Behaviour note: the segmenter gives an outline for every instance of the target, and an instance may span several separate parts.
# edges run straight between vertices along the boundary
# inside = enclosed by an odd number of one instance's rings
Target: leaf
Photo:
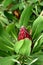
[[[11,55],[7,53],[7,52],[0,50],[0,57],[3,57]]]
[[[38,2],[38,0],[27,0],[29,1],[27,2],[34,3]]]
[[[1,4],[3,0],[0,0],[0,2]]]
[[[16,27],[15,28],[15,23],[13,22],[14,23],[10,23],[7,27],[6,25],[6,30],[13,38],[17,40],[17,35],[18,31]]]
[[[11,20],[12,22],[13,18],[13,15],[9,13],[6,11],[4,11],[4,15],[9,19],[7,20]]]
[[[17,61],[16,59],[18,56],[14,55],[6,57],[0,58],[0,65],[12,65]],[[14,59],[15,60],[15,62],[12,59]],[[15,59],[14,59],[15,58]]]
[[[27,5],[23,11],[20,18],[19,23],[20,27],[24,25],[25,26],[29,25],[28,24],[28,22],[32,12],[32,5]]]
[[[41,3],[40,1],[40,5],[43,6],[43,0]]]
[[[24,42],[23,46],[21,47],[19,53],[24,55],[29,56],[31,51],[31,42],[32,44],[31,40],[25,39]]]
[[[33,3],[35,3],[39,0],[32,0]]]
[[[29,56],[31,51],[31,42],[32,44],[31,40],[30,40],[26,38],[27,39],[21,40],[16,43],[14,49],[15,47],[15,52],[23,55]]]
[[[33,60],[29,65],[31,65],[37,61],[39,59],[37,58]]]
[[[41,47],[43,43],[43,34],[41,34],[41,35],[37,40],[34,45],[33,50],[33,52],[37,52],[37,51],[41,50]]]
[[[16,3],[18,4],[13,5],[13,8],[12,6],[10,10],[14,11],[15,10],[19,8],[20,4],[21,3]]]
[[[13,0],[5,0],[3,1],[3,5],[5,8],[10,4],[11,4]]]
[[[12,41],[11,42],[11,38],[10,38],[8,33],[4,30],[2,25],[1,24],[0,22],[0,32],[1,30],[0,35],[0,50],[6,50],[4,51],[8,50],[12,51],[11,50],[13,51],[13,47],[14,45]]]
[[[3,37],[2,40],[0,37],[0,50],[9,51],[14,51],[13,47],[11,42],[7,42],[9,41],[5,39],[3,41]]]
[[[38,52],[32,55],[33,58],[38,58],[38,60],[32,65],[43,65],[43,52],[39,51],[41,52]]]
[[[2,11],[0,13],[0,21],[2,24],[3,25],[7,24],[8,26],[9,22],[8,20]]]
[[[21,65],[22,64],[18,61],[14,59],[12,59],[13,61],[17,63],[17,65]]]
[[[14,29],[15,25],[14,23],[10,23],[7,27],[6,25],[6,31],[10,33],[13,29]]]
[[[20,10],[24,9],[26,7],[25,2],[22,1],[20,4],[19,9]]]
[[[24,40],[20,40],[22,41],[17,41],[15,44],[14,49],[15,47],[15,52],[18,53],[23,44]]]
[[[0,21],[5,24],[9,24],[8,19],[5,17],[0,17]]]
[[[32,37],[33,39],[38,38],[41,33],[43,30],[43,16],[39,16],[34,22],[33,24],[32,31]]]
[[[0,34],[3,33],[3,28],[0,22]]]

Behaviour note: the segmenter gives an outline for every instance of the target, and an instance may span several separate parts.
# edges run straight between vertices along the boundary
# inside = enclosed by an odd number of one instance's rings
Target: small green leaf
[[[10,32],[14,29],[15,25],[14,23],[10,23],[6,28],[6,31],[9,32]]]
[[[20,40],[22,41],[17,41],[15,44],[14,48],[15,48],[16,53],[18,53],[23,44],[24,40]]]

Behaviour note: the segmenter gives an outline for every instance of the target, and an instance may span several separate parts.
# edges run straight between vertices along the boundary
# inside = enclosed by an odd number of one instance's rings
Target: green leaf
[[[39,51],[41,52],[36,53],[31,56],[34,58],[38,58],[38,60],[32,65],[43,65],[43,52]]]
[[[7,18],[1,10],[0,15],[0,22],[3,24],[1,25],[9,24],[9,22]]]
[[[15,62],[17,62],[16,58],[19,56],[13,55],[8,57],[3,57],[3,58],[0,58],[0,65],[13,65]],[[16,61],[13,61],[13,59]],[[15,58],[15,59],[14,58]]]
[[[13,0],[5,0],[3,1],[3,5],[5,8],[10,4],[11,4]]]
[[[32,5],[27,5],[24,9],[21,15],[19,22],[20,27],[24,25],[25,26],[29,25],[28,24],[29,19],[32,13]]]
[[[11,11],[18,9],[20,5],[20,3],[13,5],[13,8],[12,6],[10,10],[13,10]]]
[[[38,58],[36,58],[30,62],[29,65],[31,65],[35,63],[36,61],[37,63]]]
[[[0,50],[0,57],[3,57],[11,55],[7,53],[7,52]]]
[[[7,20],[11,20],[12,22],[13,18],[13,15],[9,13],[6,11],[4,11],[4,15],[9,19]]]
[[[38,0],[27,0],[27,2],[34,3],[38,2]]]
[[[0,0],[0,2],[1,4],[3,0]]]
[[[9,50],[13,50],[11,51],[15,50],[13,48],[14,44],[11,40],[11,38],[10,38],[8,33],[4,30],[0,22],[0,32],[1,30],[0,35],[0,49],[2,50],[6,50],[4,51]]]
[[[20,40],[22,41],[17,41],[15,44],[15,48],[14,46],[16,53],[18,53],[23,44],[24,40]]]
[[[33,39],[38,38],[41,33],[43,30],[43,16],[39,16],[33,23],[32,32],[32,37]]]
[[[35,3],[39,0],[32,0],[33,3]]]
[[[17,40],[17,35],[18,31],[16,27],[15,28],[15,23],[13,22],[14,23],[10,23],[7,27],[6,25],[6,30],[11,36]]]
[[[4,33],[3,32],[3,28],[0,22],[0,34]]]
[[[40,1],[40,5],[43,6],[43,0],[41,3]]]
[[[23,55],[29,56],[31,51],[31,42],[32,44],[31,40],[30,40],[26,38],[27,39],[21,40],[16,43],[14,49],[15,47],[15,52]]]
[[[34,45],[33,50],[33,52],[40,51],[41,49],[41,47],[43,43],[43,34],[41,34],[41,35],[37,40]]]
[[[8,19],[5,17],[0,17],[0,21],[5,24],[9,24]]]
[[[10,23],[7,27],[6,25],[6,30],[9,34],[13,29],[14,31],[15,24],[14,23]]]
[[[4,38],[3,37],[0,37],[0,50],[4,50],[4,51],[14,51],[13,46],[12,45],[14,44],[9,40],[6,37]],[[6,38],[6,39],[5,39]]]
[[[25,8],[26,7],[25,2],[21,2],[19,8],[19,10],[21,10]]]

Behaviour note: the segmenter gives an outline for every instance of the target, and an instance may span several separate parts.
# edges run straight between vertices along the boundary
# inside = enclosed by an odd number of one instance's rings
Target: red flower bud
[[[27,38],[31,40],[32,40],[32,39],[29,33],[25,27],[23,25],[20,29],[19,35],[18,36],[18,40],[21,40]]]

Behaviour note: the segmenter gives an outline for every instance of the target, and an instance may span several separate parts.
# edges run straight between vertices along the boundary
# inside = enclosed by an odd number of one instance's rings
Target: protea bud
[[[23,25],[20,29],[19,35],[18,36],[18,40],[21,40],[27,38],[31,40],[32,39],[29,33],[25,27]]]

